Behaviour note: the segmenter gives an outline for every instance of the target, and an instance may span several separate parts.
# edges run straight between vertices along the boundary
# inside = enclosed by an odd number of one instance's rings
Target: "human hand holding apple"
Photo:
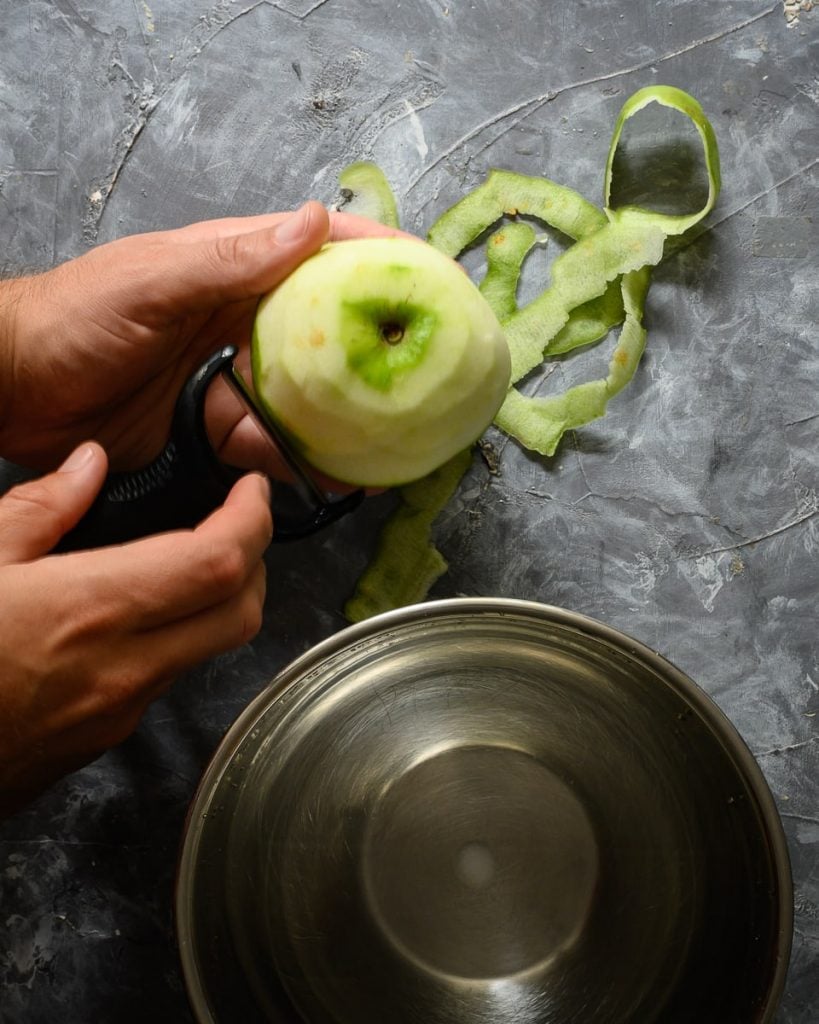
[[[51,470],[79,444],[92,438],[103,446],[115,471],[140,469],[158,455],[166,443],[176,401],[188,377],[213,353],[230,342],[240,348],[239,366],[249,374],[249,343],[258,300],[326,242],[396,232],[347,213],[329,212],[313,200],[294,213],[274,213],[196,223],[181,228],[124,237],[95,248],[44,273],[0,281],[0,454],[6,459],[37,470]],[[218,458],[235,467],[278,475],[282,470],[268,444],[227,386],[218,381],[208,390],[207,427]]]
[[[267,413],[311,465],[334,479],[366,487],[390,487],[423,477],[476,440],[491,422],[510,384],[510,355],[503,331],[487,302],[457,264],[426,243],[405,237],[348,240],[328,244],[306,261],[260,303],[254,326],[252,360],[254,388]]]

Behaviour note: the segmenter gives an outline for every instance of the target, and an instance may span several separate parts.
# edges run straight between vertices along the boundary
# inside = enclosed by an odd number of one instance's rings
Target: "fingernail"
[[[261,495],[264,501],[269,504],[271,499],[271,487],[270,482],[267,476],[260,473],[256,475],[259,485]]]
[[[272,489],[270,479],[266,475],[259,473],[257,478],[264,503],[270,511],[272,493]],[[267,539],[268,544],[272,539],[273,533],[272,510]]]
[[[306,235],[310,218],[308,208],[306,204],[276,227],[275,233],[276,241],[281,243],[290,244],[299,241]]]
[[[93,447],[89,444],[85,444],[74,450],[59,468],[58,472],[74,472],[83,468],[92,460],[94,453]]]

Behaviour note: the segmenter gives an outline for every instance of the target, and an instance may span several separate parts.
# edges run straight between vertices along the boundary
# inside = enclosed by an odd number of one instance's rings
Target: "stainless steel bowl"
[[[339,633],[292,664],[245,710],[225,738],[201,783],[191,809],[181,856],[176,903],[179,946],[190,1000],[200,1024],[307,1021],[311,1024],[652,1024],[746,1024],[772,1022],[786,972],[792,926],[792,889],[786,845],[773,800],[754,759],[728,720],[694,683],[657,654],[613,629],[576,614],[524,601],[463,599],[431,603],[388,614]]]

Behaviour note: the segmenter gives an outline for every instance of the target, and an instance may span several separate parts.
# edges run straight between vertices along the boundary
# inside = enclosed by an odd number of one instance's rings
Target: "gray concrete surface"
[[[438,540],[452,567],[433,594],[504,595],[562,605],[607,621],[657,649],[691,675],[729,715],[759,760],[782,813],[794,869],[796,918],[792,963],[777,1024],[819,1022],[819,782],[817,626],[819,355],[817,348],[817,36],[819,13],[775,0],[605,0],[558,3],[551,0],[278,0],[148,0],[5,0],[0,27],[0,265],[7,275],[50,265],[118,235],[216,216],[291,207],[309,196],[332,202],[339,168],[357,157],[377,160],[396,188],[406,228],[420,232],[495,165],[550,176],[598,202],[611,126],[624,98],[643,85],[666,81],[695,93],[712,119],[721,145],[725,189],[704,233],[661,265],[649,296],[649,347],[632,387],[615,401],[607,418],[570,436],[554,458],[542,460],[493,435],[501,459],[496,477],[479,460],[438,526]],[[134,737],[0,826],[0,1021],[17,1024],[190,1020],[174,944],[171,902],[176,854],[187,804],[206,761],[241,707],[290,659],[343,625],[340,609],[391,505],[387,495],[323,536],[270,554],[266,625],[253,645],[201,667],[154,705]],[[605,357],[598,351],[559,366],[554,381],[599,374]]]

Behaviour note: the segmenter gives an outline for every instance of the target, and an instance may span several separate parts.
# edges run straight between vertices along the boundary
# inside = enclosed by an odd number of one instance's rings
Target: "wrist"
[[[15,386],[15,378],[20,359],[20,330],[24,317],[22,310],[29,287],[27,278],[15,278],[0,282],[0,458],[6,454],[6,437],[13,414]]]

